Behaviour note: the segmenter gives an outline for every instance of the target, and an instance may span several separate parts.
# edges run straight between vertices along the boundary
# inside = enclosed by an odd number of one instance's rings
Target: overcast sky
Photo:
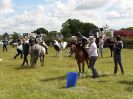
[[[20,33],[27,32],[31,32],[36,29],[40,27],[44,27],[45,28],[49,31],[60,31],[62,23],[64,23],[67,19],[71,18],[74,19],[78,19],[82,21],[83,22],[89,22],[93,23],[98,26],[101,27],[107,24],[110,28],[117,29],[125,27],[133,26],[133,0],[0,0],[0,33],[1,35],[4,31],[5,32],[11,33],[15,31]]]

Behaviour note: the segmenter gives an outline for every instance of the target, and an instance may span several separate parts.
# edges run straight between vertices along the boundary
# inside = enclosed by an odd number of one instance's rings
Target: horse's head
[[[70,46],[71,50],[74,52],[75,52],[81,49],[81,46],[75,43],[72,43]]]
[[[107,38],[105,42],[107,44],[114,44],[114,40],[111,39],[113,38]]]

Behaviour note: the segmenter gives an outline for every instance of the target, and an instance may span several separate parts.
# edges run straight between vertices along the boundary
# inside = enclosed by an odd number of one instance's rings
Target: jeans
[[[28,54],[24,54],[24,59],[22,65],[23,67],[26,61],[27,65],[28,65],[28,58],[27,60]]]
[[[7,45],[3,44],[3,53],[6,49],[7,52]]]
[[[97,71],[95,67],[96,59],[97,61],[97,56],[92,56],[90,57],[89,66],[91,67],[93,78],[98,77],[98,75]]]
[[[102,58],[103,56],[103,48],[99,48],[100,54]]]
[[[21,54],[21,60],[23,56],[22,50],[17,49],[17,55],[14,56],[15,60],[17,57],[18,56]]]
[[[122,58],[121,54],[119,55],[114,54],[114,65],[115,63],[114,70],[114,74],[116,74],[118,69],[118,64],[119,64],[121,71],[122,74],[124,74],[124,71],[122,62]]]

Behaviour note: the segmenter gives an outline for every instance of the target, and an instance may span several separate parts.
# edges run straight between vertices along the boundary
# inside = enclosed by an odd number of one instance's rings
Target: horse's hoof
[[[79,75],[79,78],[83,78],[83,74],[81,72]]]

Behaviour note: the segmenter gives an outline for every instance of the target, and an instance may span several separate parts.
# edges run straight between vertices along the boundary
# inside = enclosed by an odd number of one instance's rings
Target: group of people
[[[86,50],[89,56],[89,68],[90,66],[92,71],[93,77],[93,78],[97,78],[98,77],[98,73],[96,69],[96,66],[95,65],[98,58],[98,49],[97,45],[95,41],[95,38],[92,36],[89,37],[89,39],[81,35],[81,33],[77,33],[76,38],[76,40],[77,44],[78,44],[84,48],[86,49],[88,50]],[[29,53],[30,47],[31,45],[32,47],[35,43],[39,43],[41,46],[45,47],[46,51],[47,55],[48,54],[48,50],[47,52],[48,47],[40,37],[41,36],[36,36],[36,38],[30,38],[28,42],[26,38],[22,38],[17,41],[17,53],[14,57],[15,60],[17,57],[17,56],[21,55],[21,59],[23,58],[22,66],[24,66],[25,62],[28,66],[29,65],[28,60],[27,58]],[[122,74],[124,74],[124,71],[122,61],[121,49],[123,48],[123,44],[121,40],[121,38],[119,35],[115,37],[114,50],[114,56],[113,54],[114,62],[114,74],[116,74],[118,69],[118,65],[119,63],[120,67]],[[99,44],[99,51],[102,58],[103,56],[103,50],[104,40],[102,36],[99,37],[99,41],[98,46]],[[3,43],[3,51],[7,50],[6,44],[7,46],[7,41],[5,38],[5,41]],[[86,45],[88,46],[84,47]],[[88,45],[86,44],[90,44]],[[89,47],[89,51],[88,49]]]
[[[42,39],[40,35],[39,37],[38,34],[36,37],[32,37],[32,35],[29,39],[25,38],[22,38],[17,40],[17,49],[16,47],[17,53],[14,57],[15,60],[17,57],[17,56],[21,55],[21,60],[23,57],[23,61],[21,66],[24,66],[25,62],[28,66],[29,64],[28,59],[27,58],[29,54],[30,50],[30,47],[34,45],[35,44],[39,44],[45,48],[46,50],[46,54],[48,54],[48,47]]]
[[[98,73],[96,69],[96,66],[95,65],[98,58],[98,49],[97,45],[95,41],[95,38],[92,36],[88,37],[90,38],[88,39],[80,34],[81,33],[76,33],[79,34],[75,36],[77,37],[76,40],[77,44],[81,45],[83,48],[85,44],[89,42],[89,45],[87,45],[87,49],[89,46],[89,51],[88,49],[86,50],[89,56],[89,67],[91,67],[93,78],[97,78],[98,77]],[[118,63],[119,64],[121,71],[122,74],[124,74],[124,71],[122,61],[122,56],[121,51],[123,47],[123,43],[122,43],[120,35],[117,35],[115,38],[114,49],[114,53],[113,57],[114,61],[114,74],[117,74],[118,67]],[[104,39],[101,35],[99,38],[99,44],[98,42],[99,50],[101,57],[103,57],[103,51],[104,43]]]
[[[28,42],[26,38],[22,38],[18,40],[17,41],[17,49],[16,47],[17,53],[14,57],[15,60],[17,57],[17,56],[21,55],[21,60],[23,57],[23,61],[22,65],[23,67],[26,62],[28,66],[29,65],[27,57],[28,57],[29,51],[29,47],[30,47]]]

